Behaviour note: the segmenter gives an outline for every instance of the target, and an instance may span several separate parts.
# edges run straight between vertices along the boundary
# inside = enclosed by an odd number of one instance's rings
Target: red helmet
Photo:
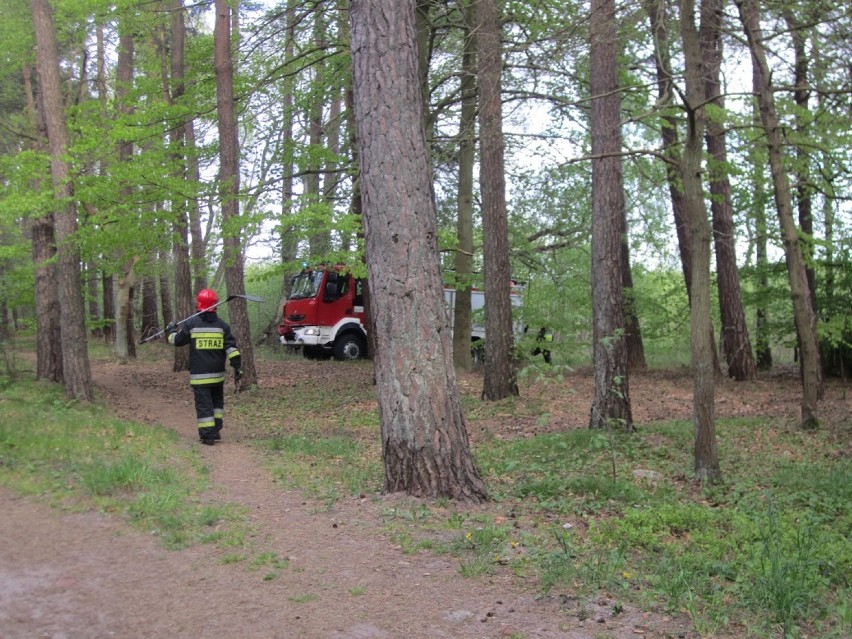
[[[218,304],[218,297],[215,291],[211,289],[203,289],[197,294],[196,301],[196,311],[204,311],[211,310],[215,311],[216,310],[211,308]]]

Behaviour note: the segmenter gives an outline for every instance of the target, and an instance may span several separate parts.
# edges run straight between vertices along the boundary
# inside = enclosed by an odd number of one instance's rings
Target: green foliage
[[[206,476],[195,455],[178,445],[176,433],[170,430],[119,421],[96,406],[82,405],[66,400],[60,386],[20,380],[12,386],[4,386],[0,392],[0,408],[4,416],[0,428],[0,483],[22,492],[46,496],[55,501],[77,507],[93,506],[104,510],[122,513],[135,525],[156,534],[167,547],[180,548],[197,542],[226,543],[227,539],[241,536],[246,525],[243,513],[229,505],[203,506],[197,503],[197,494],[206,487]],[[214,540],[207,531],[212,526],[220,527],[220,534]]]
[[[849,461],[830,454],[835,445],[830,434],[819,436],[777,430],[759,420],[719,420],[720,456],[726,460],[726,484],[710,488],[704,495],[693,495],[690,487],[672,480],[689,468],[690,426],[676,423],[644,426],[639,432],[615,440],[619,468],[639,468],[653,471],[659,479],[610,481],[605,450],[595,450],[593,432],[578,431],[489,444],[479,451],[478,459],[490,482],[492,493],[518,516],[525,511],[549,524],[523,542],[529,553],[510,562],[514,570],[534,571],[543,590],[567,588],[592,593],[601,588],[629,599],[641,591],[643,598],[672,611],[686,610],[699,630],[709,633],[742,623],[781,627],[787,636],[795,636],[802,624],[834,629],[825,636],[842,637],[852,563],[847,533],[852,527]],[[552,523],[553,516],[574,522],[580,516],[585,525]],[[798,450],[795,461],[782,455],[787,450]]]
[[[348,438],[320,436],[314,432],[295,435],[288,435],[271,438],[264,445],[274,454],[271,460],[272,470],[277,480],[290,487],[297,488],[330,505],[342,497],[376,491],[382,482],[380,465],[363,455],[359,445]]]

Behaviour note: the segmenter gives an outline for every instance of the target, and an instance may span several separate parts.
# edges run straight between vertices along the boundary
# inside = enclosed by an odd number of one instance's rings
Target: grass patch
[[[99,406],[68,401],[59,385],[22,379],[0,391],[0,483],[21,493],[40,497],[59,507],[74,509],[93,508],[122,515],[136,527],[157,535],[166,547],[177,549],[197,543],[211,543],[224,547],[244,544],[247,537],[248,519],[242,510],[232,505],[201,504],[199,497],[208,485],[207,473],[193,449],[180,445],[176,432],[169,429],[118,420]]]
[[[699,630],[708,635],[719,631],[780,633],[787,638],[818,630],[825,637],[844,637],[849,630],[849,576],[852,572],[852,547],[849,543],[852,463],[836,454],[837,445],[829,432],[811,433],[782,429],[763,420],[721,420],[717,424],[726,483],[704,489],[686,478],[691,476],[691,424],[677,422],[644,427],[638,434],[615,434],[607,445],[595,441],[596,434],[588,431],[562,433],[508,442],[489,442],[478,457],[497,497],[516,513],[523,511],[535,522],[536,535],[524,540],[530,551],[514,561],[536,574],[542,590],[561,589],[590,593],[603,589],[652,609],[687,612]],[[555,519],[579,519],[583,526],[544,524]],[[637,479],[632,470],[652,471],[656,481]]]
[[[316,431],[275,437],[263,441],[262,446],[270,452],[272,471],[277,481],[290,488],[301,490],[307,495],[331,506],[339,498],[379,492],[383,479],[381,466],[375,458],[364,453],[359,442],[348,438],[337,436],[324,436]]]

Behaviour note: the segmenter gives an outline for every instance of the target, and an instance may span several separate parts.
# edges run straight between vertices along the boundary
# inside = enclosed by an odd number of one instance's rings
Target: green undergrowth
[[[197,543],[213,543],[221,547],[243,546],[248,536],[247,516],[239,507],[229,504],[206,503],[201,500],[208,485],[207,471],[192,448],[181,445],[175,432],[169,429],[118,420],[96,404],[91,405],[67,400],[59,386],[20,378],[0,391],[0,484],[19,492],[45,500],[57,507],[74,510],[95,509],[123,516],[136,527],[158,536],[166,547],[177,549]]]
[[[488,482],[494,504],[486,513],[456,509],[447,504],[387,509],[386,523],[407,552],[428,550],[458,557],[461,575],[478,576],[506,569],[535,582],[543,593],[595,597],[601,591],[650,611],[687,615],[702,637],[718,634],[763,637],[847,637],[852,629],[850,614],[852,463],[839,454],[849,433],[803,433],[759,420],[720,420],[717,425],[725,482],[705,488],[691,481],[691,423],[681,422],[649,425],[632,434],[577,431],[506,441],[493,441],[476,452],[480,467]]]
[[[366,454],[361,444],[353,439],[340,436],[324,436],[318,432],[305,431],[297,434],[275,436],[264,441],[262,446],[271,453],[271,468],[276,481],[289,488],[299,490],[329,508],[339,499],[375,493],[381,489],[382,469],[378,461],[374,456]]]
[[[390,499],[379,502],[386,529],[406,553],[429,552],[453,558],[462,577],[477,578],[497,573],[513,574],[542,594],[566,601],[590,601],[603,592],[618,602],[689,621],[701,636],[844,638],[852,635],[852,543],[852,462],[846,456],[850,431],[837,428],[805,433],[784,423],[763,419],[726,419],[716,422],[724,482],[703,487],[692,480],[692,423],[679,421],[641,425],[636,433],[579,430],[534,435],[520,430],[516,439],[484,438],[473,451],[492,498],[485,506],[468,507],[446,500]],[[21,492],[45,496],[66,507],[95,507],[122,514],[143,529],[157,531],[171,547],[202,541],[227,548],[227,563],[240,563],[272,580],[287,563],[248,548],[245,514],[233,506],[202,503],[207,476],[192,448],[182,446],[169,430],[118,421],[98,408],[68,402],[57,387],[24,380],[0,390],[0,482]],[[285,488],[299,490],[322,511],[352,496],[378,497],[384,482],[374,386],[358,367],[346,369],[357,379],[297,380],[286,390],[259,389],[229,404],[229,414],[266,453],[275,480]],[[472,430],[495,419],[529,420],[542,406],[520,401],[479,404],[468,398],[466,414]]]

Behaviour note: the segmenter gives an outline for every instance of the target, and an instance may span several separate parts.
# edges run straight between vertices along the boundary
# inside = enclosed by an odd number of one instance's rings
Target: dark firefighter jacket
[[[190,345],[190,385],[201,385],[225,382],[227,360],[233,368],[241,368],[241,359],[237,344],[228,324],[222,320],[213,312],[205,312],[182,323],[179,330],[168,335],[168,342],[176,346]]]

